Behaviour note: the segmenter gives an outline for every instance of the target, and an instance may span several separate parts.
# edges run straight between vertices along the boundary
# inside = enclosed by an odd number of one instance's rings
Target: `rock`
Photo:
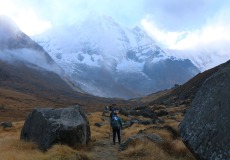
[[[154,123],[154,121],[152,120],[142,120],[138,122],[140,123],[138,124],[149,125]]]
[[[126,121],[123,125],[123,128],[127,128],[131,126],[136,123],[137,124],[141,124],[145,125],[156,124],[163,123],[160,119],[146,120],[132,119],[130,121]]]
[[[132,126],[133,122],[129,121],[126,121],[122,126],[122,128],[127,128],[131,126]]]
[[[0,126],[2,126],[4,128],[11,128],[13,126],[12,123],[13,122],[2,122],[1,124],[0,122]]]
[[[100,122],[98,122],[94,124],[95,126],[100,127],[104,126],[106,124],[102,122],[98,123]]]
[[[120,107],[119,112],[119,114],[126,115],[124,116],[129,116],[130,114],[128,110],[122,107]]]
[[[106,119],[102,117],[101,118],[102,121],[106,121]]]
[[[130,115],[135,116],[141,116],[141,113],[140,112],[135,110],[131,110],[130,113]]]
[[[110,109],[109,106],[106,106],[103,111],[102,116],[107,116],[108,117],[110,113]]]
[[[156,116],[155,112],[149,109],[145,109],[144,111],[143,109],[141,114],[143,117],[150,118],[156,118]]]
[[[145,133],[142,133],[138,134],[127,139],[124,143],[120,144],[119,148],[119,152],[120,151],[126,150],[131,143],[136,140],[144,140],[142,139],[146,138],[151,141],[155,143],[159,144],[163,143],[163,140],[159,135],[155,134]]]
[[[134,123],[138,124],[140,120],[138,119],[131,119],[131,123],[133,124]]]
[[[156,118],[156,116],[155,112],[148,108],[145,108],[141,110],[132,110],[130,111],[130,115],[137,116],[142,116],[148,118]]]
[[[183,140],[186,145],[196,157],[197,159],[208,160],[230,160],[230,135],[229,137],[230,129],[230,95],[230,61],[221,66],[218,71],[207,79],[202,85],[198,91],[194,99],[183,120],[179,126],[179,132]]]
[[[139,107],[135,107],[134,110],[143,110],[147,108],[147,106],[137,106]]]
[[[160,110],[156,112],[155,112],[157,117],[166,116],[164,115],[168,115],[170,114],[166,111],[164,110]]]
[[[104,110],[102,114],[102,116],[107,117],[109,117],[110,113],[110,111],[108,111]]]
[[[77,105],[71,106],[67,108],[55,109],[46,108],[42,109],[34,109],[32,113],[29,114],[27,118],[21,131],[20,139],[23,140],[37,142],[39,149],[46,151],[49,148],[56,143],[66,144],[72,147],[75,147],[80,144],[84,145],[88,143],[90,139],[90,129],[88,120],[83,111],[81,107]]]
[[[154,119],[153,120],[153,124],[161,124],[165,123],[165,120],[161,118],[156,118]]]

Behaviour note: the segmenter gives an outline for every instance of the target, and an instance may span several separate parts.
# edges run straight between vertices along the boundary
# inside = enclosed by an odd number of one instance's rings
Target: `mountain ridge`
[[[187,59],[178,59],[175,57],[169,56],[157,45],[155,41],[146,34],[145,31],[138,27],[131,29],[123,27],[116,22],[110,17],[103,18],[104,16],[99,18],[91,17],[80,23],[70,26],[64,26],[51,29],[42,34],[32,37],[35,41],[45,48],[54,60],[62,67],[75,83],[83,87],[85,92],[102,97],[115,97],[129,99],[129,98],[138,97],[149,94],[153,92],[172,87],[176,83],[183,83],[200,71]],[[180,68],[180,71],[183,71],[183,77],[178,75],[176,69],[170,69],[175,74],[174,78],[170,79],[167,73],[167,64],[175,65]],[[154,71],[163,78],[168,79],[166,83],[158,78],[153,76],[152,70],[155,67],[159,69]],[[166,67],[162,71],[160,67],[163,63]],[[187,68],[186,74],[182,68]],[[103,77],[99,74],[102,73]]]

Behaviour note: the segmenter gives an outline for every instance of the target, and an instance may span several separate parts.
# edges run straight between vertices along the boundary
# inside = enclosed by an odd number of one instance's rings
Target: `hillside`
[[[64,82],[57,74],[43,70],[35,70],[29,67],[22,63],[17,64],[13,65],[0,61],[0,107],[0,121],[13,120],[23,120],[28,113],[35,107],[62,107],[67,106],[73,104],[80,104],[81,106],[85,106],[86,111],[95,111],[102,110],[106,105],[110,105],[113,103],[117,104],[122,103],[126,104],[127,102],[120,100],[112,99],[108,99],[97,97],[92,96],[75,91]]]
[[[210,69],[198,74],[182,85],[174,86],[176,87],[166,90],[157,92],[141,98],[139,99],[133,99],[133,101],[140,101],[149,105],[158,104],[171,105],[177,103],[182,103],[186,101],[188,101],[185,103],[189,106],[192,101],[195,95],[205,80],[217,72],[222,65],[225,65],[223,64]]]

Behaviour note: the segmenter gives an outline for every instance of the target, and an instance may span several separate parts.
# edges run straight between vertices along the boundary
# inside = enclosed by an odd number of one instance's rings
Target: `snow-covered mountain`
[[[212,49],[210,46],[210,48],[203,46],[199,48],[190,49],[182,50],[173,50],[171,49],[167,50],[167,54],[169,55],[173,55],[178,58],[184,59],[188,59],[202,72],[206,70],[210,69],[224,63],[230,59],[230,55],[228,49],[227,51],[224,43],[223,47],[217,48],[213,47]],[[215,46],[215,44],[212,45]]]
[[[109,16],[96,16],[94,15],[82,22],[69,26],[57,26],[39,35],[32,37],[35,41],[41,45],[50,55],[65,71],[71,78],[74,82],[87,92],[96,95],[106,97],[116,97],[129,98],[141,96],[164,89],[173,87],[176,83],[182,84],[199,72],[197,69],[188,59],[179,59],[167,55],[141,28],[137,27],[130,29],[123,27],[117,23]]]

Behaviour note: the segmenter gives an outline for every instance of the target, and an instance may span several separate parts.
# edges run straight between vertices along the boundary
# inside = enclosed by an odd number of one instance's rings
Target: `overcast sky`
[[[91,12],[96,13],[110,15],[119,23],[130,28],[138,25],[144,28],[148,33],[150,35],[159,42],[162,47],[177,50],[186,50],[198,48],[199,51],[203,49],[210,50],[214,52],[219,51],[220,47],[223,51],[219,54],[226,55],[230,55],[229,51],[230,51],[230,0],[0,0],[0,14],[4,14],[7,15],[15,21],[22,31],[29,35],[32,35],[40,33],[46,29],[57,25],[70,24],[82,20]]]

